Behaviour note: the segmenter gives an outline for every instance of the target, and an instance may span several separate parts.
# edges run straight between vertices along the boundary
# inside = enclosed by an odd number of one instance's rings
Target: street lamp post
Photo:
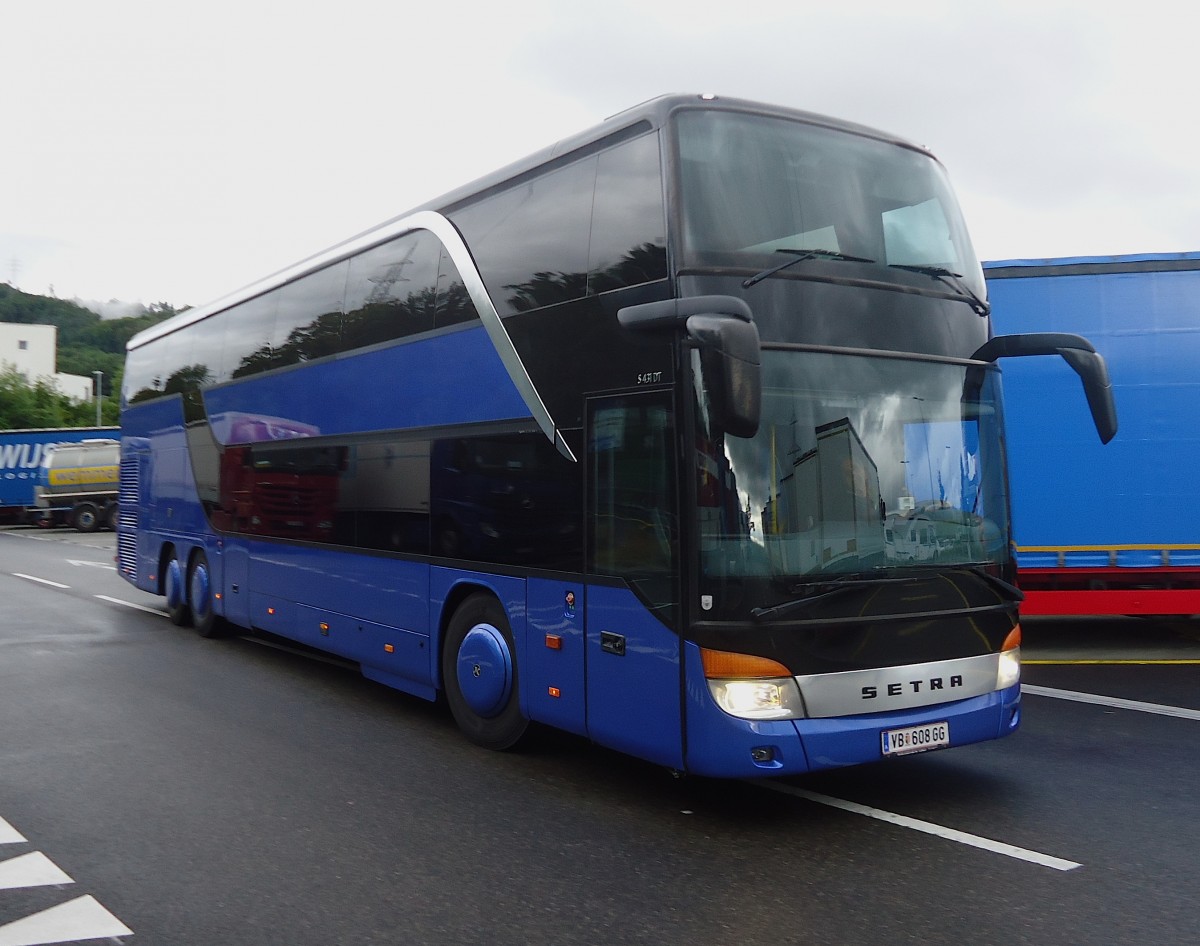
[[[97,370],[93,372],[95,380],[94,391],[96,414],[96,427],[101,426],[101,398],[103,371]]]

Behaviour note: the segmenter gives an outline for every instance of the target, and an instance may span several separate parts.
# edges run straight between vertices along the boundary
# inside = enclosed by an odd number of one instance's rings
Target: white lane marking
[[[0,862],[0,889],[10,889],[67,884],[74,883],[73,879],[41,852],[32,852]]]
[[[90,895],[86,895],[2,926],[0,930],[0,946],[43,946],[47,944],[125,936],[134,933]]]
[[[70,589],[69,585],[63,584],[55,581],[21,573],[13,573],[14,576],[35,582],[47,585],[61,589]]]
[[[0,844],[23,843],[28,840],[14,828],[4,819],[0,816]]]
[[[1129,700],[1087,693],[1022,684],[1022,693],[1084,703],[1101,705],[1141,712],[1193,720],[1200,720],[1200,711],[1182,707]]]
[[[74,566],[87,566],[101,568],[115,571],[117,567],[113,564],[84,560],[77,560],[67,559],[66,562]]]
[[[1082,864],[927,822],[883,810],[782,784],[764,781],[758,784],[762,787],[803,798],[807,800],[953,841],[1060,871],[1067,871],[1079,868]]]
[[[104,601],[143,611],[152,614],[159,616],[166,616],[166,612],[162,610],[112,597],[105,595],[95,595],[94,597]]]

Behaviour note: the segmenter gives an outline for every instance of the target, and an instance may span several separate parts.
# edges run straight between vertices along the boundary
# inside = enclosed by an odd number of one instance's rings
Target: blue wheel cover
[[[173,558],[167,566],[166,579],[166,597],[169,608],[174,609],[183,604],[184,594],[184,583],[181,569],[178,561]]]
[[[191,578],[190,595],[190,601],[193,612],[198,618],[208,613],[210,605],[209,595],[210,587],[207,569],[203,564],[198,564],[193,570]]]
[[[507,642],[501,632],[491,624],[478,624],[467,633],[459,649],[457,657],[457,678],[461,692],[467,704],[475,713],[484,718],[495,717],[505,708],[512,691],[512,659]]]

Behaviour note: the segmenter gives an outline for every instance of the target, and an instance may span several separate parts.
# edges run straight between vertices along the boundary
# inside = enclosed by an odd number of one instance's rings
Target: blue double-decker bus
[[[1076,335],[991,336],[984,281],[942,166],[925,150],[878,131],[802,112],[710,96],[657,99],[220,300],[148,329],[129,342],[123,397],[118,570],[136,587],[164,596],[172,619],[213,637],[232,627],[289,639],[354,661],[367,677],[429,700],[443,694],[462,732],[482,747],[514,747],[536,722],[683,772],[731,777],[797,773],[1003,737],[1019,726],[1019,593],[1013,583],[998,357],[1061,353],[1082,378],[1103,440],[1117,423],[1102,359]]]

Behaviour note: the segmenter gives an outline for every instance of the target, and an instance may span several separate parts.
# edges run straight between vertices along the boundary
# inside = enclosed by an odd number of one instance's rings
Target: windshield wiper
[[[793,258],[763,271],[743,281],[742,288],[749,288],[766,278],[784,269],[802,262],[814,259],[823,259],[871,263],[875,260],[849,255],[836,251],[821,249],[803,249],[779,248],[774,252],[781,253],[796,254]]]
[[[798,598],[767,608],[753,608],[750,613],[754,620],[759,621],[767,620],[846,592],[864,587],[878,587],[886,585],[910,583],[926,580],[928,575],[911,575],[902,577],[836,578],[791,586],[789,590],[793,593],[805,592]]]
[[[910,272],[927,275],[943,283],[964,297],[964,301],[968,301],[974,311],[981,316],[986,316],[990,310],[990,306],[978,297],[963,280],[962,274],[956,273],[944,267],[928,265],[890,264],[889,268],[895,268]]]

